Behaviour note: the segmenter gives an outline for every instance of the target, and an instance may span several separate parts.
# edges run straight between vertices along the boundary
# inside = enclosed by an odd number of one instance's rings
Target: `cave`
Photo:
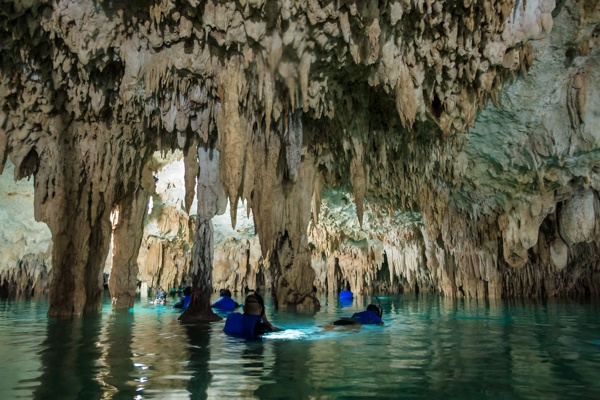
[[[409,295],[465,304],[504,301],[596,300],[600,295],[600,4],[595,0],[533,1],[467,0],[462,2],[410,0],[355,1],[178,0],[112,1],[106,0],[4,1],[0,13],[0,240],[0,298],[47,299],[47,316],[72,320],[102,315],[106,300],[115,313],[132,311],[136,303],[161,290],[173,293],[193,286],[192,305],[177,318],[184,324],[223,323],[211,306],[211,297],[224,287],[240,297],[257,288],[276,311],[312,315],[331,303],[342,289],[354,292],[359,302],[372,296]]]
[[[216,270],[226,254],[248,264],[230,267],[230,273],[247,275],[233,282],[224,271],[216,271],[218,282],[237,290],[263,283],[277,299],[277,307],[318,309],[318,302],[312,297],[313,285],[321,292],[337,291],[344,281],[354,291],[372,292],[380,288],[378,273],[385,253],[391,278],[405,283],[402,290],[426,287],[450,297],[499,298],[561,296],[577,292],[578,278],[593,260],[580,264],[579,243],[597,243],[597,171],[597,113],[591,112],[597,99],[597,9],[585,1],[569,8],[572,18],[545,2],[520,10],[500,5],[493,14],[476,5],[415,7],[392,1],[376,6],[329,2],[318,7],[292,4],[192,2],[189,6],[144,3],[84,2],[74,9],[41,1],[11,6],[2,13],[6,26],[30,26],[29,31],[5,29],[0,110],[0,161],[14,165],[14,179],[34,178],[33,215],[50,229],[53,254],[44,258],[43,269],[52,269],[52,280],[40,288],[51,293],[51,315],[77,315],[98,310],[103,285],[95,281],[101,270],[111,272],[109,286],[115,308],[130,308],[138,286],[169,289],[191,283],[195,270],[192,250],[197,214],[209,220],[229,208],[231,232],[245,209],[251,234],[216,244]],[[178,198],[186,212],[167,217],[156,186],[160,169],[184,160],[170,184],[186,192]],[[160,221],[181,218],[176,236],[146,234],[148,199],[159,199],[153,217]],[[356,215],[344,226],[328,229],[339,208]],[[0,273],[7,280],[22,258],[9,259]],[[554,233],[542,232],[540,226],[549,214],[555,217]],[[551,80],[560,97],[539,92]],[[572,232],[585,218],[589,223],[585,234]],[[559,211],[558,204],[571,204],[571,213]],[[546,279],[552,279],[552,291],[541,290]],[[488,28],[479,31],[474,25],[483,18]],[[395,38],[415,38],[398,47]],[[551,107],[542,100],[550,96],[556,98]],[[597,282],[586,293],[597,295]],[[551,28],[558,20],[561,36]],[[524,22],[535,13],[538,22]],[[159,222],[159,229],[173,228]]]

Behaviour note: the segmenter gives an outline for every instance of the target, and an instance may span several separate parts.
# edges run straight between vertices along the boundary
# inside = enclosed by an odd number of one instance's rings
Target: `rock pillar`
[[[116,225],[113,231],[113,260],[108,284],[112,302],[113,309],[130,309],[133,305],[136,291],[138,270],[137,259],[143,235],[143,224],[148,208],[148,203],[150,196],[154,191],[154,181],[150,168],[144,168],[141,185],[131,185],[130,189],[119,202],[114,218],[117,218]]]
[[[212,311],[210,300],[212,292],[212,275],[214,248],[212,218],[216,214],[225,210],[226,198],[219,177],[219,152],[215,150],[210,150],[203,147],[198,147],[198,157],[199,171],[197,179],[197,187],[198,209],[193,249],[192,264],[193,288],[192,299],[188,307],[178,319],[182,322],[212,322],[222,319]],[[186,157],[186,164],[190,158]]]
[[[100,310],[103,290],[102,283],[102,268],[108,252],[111,227],[108,212],[101,212],[94,220],[90,220],[89,206],[87,202],[72,197],[67,203],[64,214],[57,216],[65,220],[58,229],[50,224],[54,243],[52,256],[53,264],[52,279],[50,287],[50,306],[48,314],[52,316],[70,316]]]
[[[71,122],[67,125],[56,119],[53,134],[61,135],[61,140],[49,141],[37,152],[32,149],[29,161],[16,163],[15,177],[31,174],[25,167],[30,166],[35,178],[35,220],[46,222],[51,232],[53,241],[49,316],[72,316],[101,309],[103,290],[103,270],[109,250],[112,228],[110,214],[119,197],[117,188],[123,187],[123,182],[130,182],[135,188],[142,177],[141,168],[146,152],[151,152],[151,147],[143,151],[127,140],[143,140],[137,127],[117,127],[105,122]]]
[[[293,181],[289,172],[286,177],[278,170],[279,154],[281,141],[277,134],[269,137],[268,151],[264,159],[259,151],[255,151],[255,185],[252,201],[255,226],[261,243],[262,253],[269,262],[273,278],[273,293],[276,307],[280,307],[317,310],[320,306],[313,290],[315,272],[311,265],[307,234],[307,229],[311,216],[311,199],[316,178],[314,160],[309,154],[305,153],[298,160],[303,159],[294,168]],[[263,143],[257,142],[262,147]]]
[[[35,153],[35,164],[39,166],[35,175],[35,216],[37,220],[46,222],[52,234],[53,243],[52,256],[52,279],[50,285],[50,316],[72,316],[100,309],[103,291],[102,272],[109,249],[111,231],[110,206],[113,200],[111,193],[99,193],[95,185],[96,174],[102,174],[100,170],[95,168],[97,160],[105,155],[85,151],[78,147],[82,137],[93,128],[85,124],[73,124],[63,132],[64,140],[50,143],[40,152],[39,157]],[[24,163],[14,173],[19,174]]]

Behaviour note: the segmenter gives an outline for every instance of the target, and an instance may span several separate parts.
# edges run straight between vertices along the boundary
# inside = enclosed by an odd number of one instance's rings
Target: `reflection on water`
[[[350,305],[341,306],[335,296],[322,296],[322,310],[317,313],[295,313],[273,310],[267,295],[267,311],[272,321],[287,330],[269,335],[259,341],[248,341],[223,335],[224,321],[207,325],[182,325],[176,321],[178,313],[170,308],[137,303],[131,312],[113,313],[107,300],[101,314],[68,320],[47,318],[47,302],[0,301],[0,399],[99,399],[127,399],[316,398],[325,399],[379,397],[386,398],[498,398],[515,399],[538,398],[598,398],[600,394],[600,310],[597,303],[576,303],[568,301],[517,303],[449,300],[437,297],[393,296],[381,297],[385,326],[366,326],[355,329],[323,329],[326,323],[362,310],[375,299],[358,296]]]
[[[42,366],[42,374],[39,380],[40,384],[36,387],[33,397],[37,399],[51,399],[58,393],[67,398],[100,398],[103,392],[102,383],[98,376],[98,364],[103,356],[102,348],[98,344],[102,318],[98,315],[70,320],[60,320],[52,319],[48,321],[45,339],[37,353],[40,358]],[[27,357],[27,352],[22,355]]]

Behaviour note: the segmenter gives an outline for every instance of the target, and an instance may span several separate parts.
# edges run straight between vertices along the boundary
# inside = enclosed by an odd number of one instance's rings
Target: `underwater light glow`
[[[314,327],[298,329],[285,329],[281,331],[275,332],[270,332],[261,336],[266,339],[283,340],[293,340],[306,339],[312,336],[317,332],[321,330]]]
[[[262,336],[263,338],[283,340],[296,340],[301,338],[307,334],[304,331],[295,329],[288,329],[283,331],[275,332],[271,332]]]

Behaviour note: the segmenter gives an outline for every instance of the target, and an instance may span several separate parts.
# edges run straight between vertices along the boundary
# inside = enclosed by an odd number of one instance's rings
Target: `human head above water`
[[[220,289],[220,296],[223,297],[232,297],[231,291],[228,289]]]
[[[243,310],[245,314],[256,315],[264,315],[264,301],[262,297],[256,292],[252,292],[246,297]]]
[[[369,311],[372,311],[376,313],[381,319],[382,315],[382,311],[377,306],[373,304],[369,304],[367,307],[368,312]]]

